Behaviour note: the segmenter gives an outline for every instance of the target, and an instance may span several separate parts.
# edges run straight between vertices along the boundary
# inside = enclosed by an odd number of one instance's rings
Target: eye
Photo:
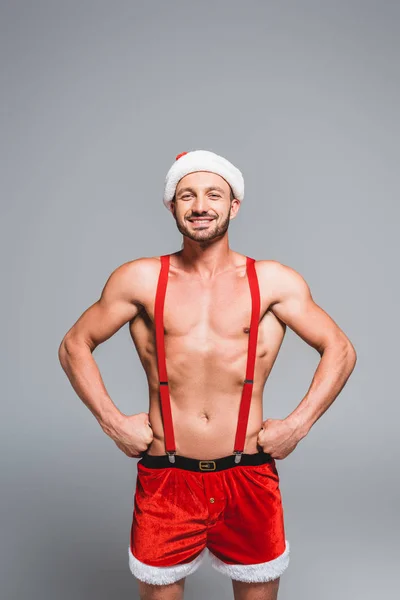
[[[211,197],[217,198],[220,197],[218,194],[211,194]]]

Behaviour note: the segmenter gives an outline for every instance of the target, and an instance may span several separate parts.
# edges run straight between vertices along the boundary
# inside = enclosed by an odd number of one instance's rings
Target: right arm
[[[123,451],[130,456],[140,455],[152,440],[152,432],[147,413],[128,416],[123,414],[116,406],[108,394],[96,363],[92,355],[95,348],[114,334],[125,324],[135,318],[143,308],[142,302],[149,283],[149,259],[136,259],[120,266],[109,277],[98,301],[88,308],[65,335],[59,347],[58,355],[61,365],[77,394],[96,418],[105,433],[110,436]]]

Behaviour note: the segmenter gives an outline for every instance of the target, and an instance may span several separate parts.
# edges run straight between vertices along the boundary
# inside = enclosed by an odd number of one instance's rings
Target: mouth
[[[189,219],[189,221],[195,224],[200,224],[207,223],[215,219],[213,218],[195,218],[193,219]]]

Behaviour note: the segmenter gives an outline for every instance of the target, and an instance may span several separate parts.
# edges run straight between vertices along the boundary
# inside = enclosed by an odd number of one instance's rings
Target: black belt
[[[203,460],[196,459],[179,455],[175,455],[175,462],[171,463],[167,454],[158,456],[146,454],[145,452],[142,458],[137,462],[146,467],[153,468],[179,468],[192,471],[205,472],[218,471],[237,466],[235,462],[235,455],[231,455],[210,460],[209,459]],[[260,465],[269,462],[273,460],[270,454],[261,451],[253,454],[241,454],[240,466]]]

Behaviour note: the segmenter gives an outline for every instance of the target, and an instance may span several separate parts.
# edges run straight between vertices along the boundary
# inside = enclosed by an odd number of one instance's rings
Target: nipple
[[[249,333],[250,329],[251,328],[246,327],[244,328],[243,329],[244,333]]]

